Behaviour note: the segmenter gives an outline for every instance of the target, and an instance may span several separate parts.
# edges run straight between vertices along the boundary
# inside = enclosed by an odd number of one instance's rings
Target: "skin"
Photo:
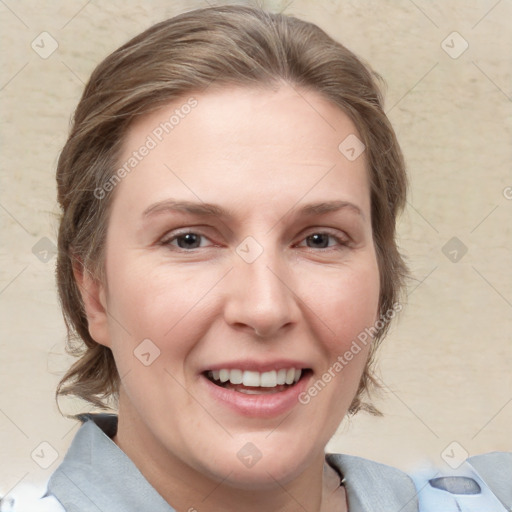
[[[359,134],[351,121],[340,109],[317,94],[282,84],[278,89],[226,87],[193,95],[199,104],[116,186],[106,242],[105,283],[78,272],[92,338],[112,349],[121,378],[118,433],[114,440],[153,486],[177,511],[297,511],[346,511],[346,499],[337,474],[324,462],[324,449],[352,402],[367,358],[369,345],[363,348],[307,406],[299,403],[278,418],[246,417],[215,403],[206,392],[200,373],[206,366],[241,358],[261,361],[292,357],[309,363],[311,384],[325,372],[365,327],[373,325],[378,316],[379,276],[371,226],[369,185],[364,154],[350,162],[337,147],[350,134]],[[187,101],[187,96],[133,123],[125,140],[120,166],[144,143],[156,127]],[[232,212],[233,218],[202,217],[166,210],[144,216],[146,209],[169,198],[218,204]],[[341,199],[354,205],[335,212],[298,217],[295,212],[304,204]],[[235,250],[250,235],[264,250],[254,262],[248,264]],[[148,367],[133,355],[143,339],[150,339],[161,353]],[[255,465],[247,469],[236,454],[247,442],[253,443],[263,455]],[[202,234],[194,250],[173,237],[177,231]],[[318,244],[310,236],[326,232],[333,236]]]

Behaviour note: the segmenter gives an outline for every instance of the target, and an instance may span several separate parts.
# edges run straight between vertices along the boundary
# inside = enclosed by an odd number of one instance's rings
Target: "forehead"
[[[180,97],[157,111],[143,117],[131,126],[125,138],[119,162],[120,167],[132,160],[128,175],[119,185],[116,194],[156,201],[177,196],[181,198],[215,202],[220,194],[223,202],[231,201],[246,205],[257,195],[260,201],[272,203],[276,199],[295,204],[304,196],[331,194],[331,199],[347,199],[339,196],[344,194],[359,202],[361,209],[369,209],[369,191],[364,151],[358,158],[347,158],[343,141],[357,140],[361,138],[349,117],[338,107],[317,93],[282,84],[279,89],[226,87]]]

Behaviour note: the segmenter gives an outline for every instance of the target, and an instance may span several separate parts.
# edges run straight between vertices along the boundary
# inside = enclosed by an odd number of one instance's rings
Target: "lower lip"
[[[259,418],[268,418],[275,417],[290,411],[295,406],[300,405],[299,399],[299,395],[307,388],[307,384],[312,376],[308,375],[301,379],[295,384],[284,391],[273,393],[251,394],[247,394],[218,386],[209,380],[205,375],[201,375],[201,379],[205,384],[211,396],[219,403],[227,407],[241,415]]]

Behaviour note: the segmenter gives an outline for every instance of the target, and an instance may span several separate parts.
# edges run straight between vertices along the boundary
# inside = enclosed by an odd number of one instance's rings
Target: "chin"
[[[219,481],[224,485],[241,490],[268,490],[285,485],[299,476],[312,462],[304,452],[295,448],[288,449],[284,446],[274,448],[264,452],[257,451],[254,445],[247,443],[242,449],[238,449],[237,454],[233,457],[233,451],[220,455],[215,463],[209,466],[206,471],[214,480]]]
[[[254,490],[267,491],[282,487],[298,476],[297,468],[291,467],[284,468],[279,465],[273,464],[268,464],[264,466],[240,469],[239,467],[231,468],[231,474],[224,480],[222,484],[236,489],[248,491]]]

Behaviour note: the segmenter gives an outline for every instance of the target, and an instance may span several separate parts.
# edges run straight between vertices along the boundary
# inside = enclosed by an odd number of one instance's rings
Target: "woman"
[[[110,55],[93,73],[75,113],[72,131],[59,159],[57,178],[62,217],[59,232],[58,285],[69,334],[82,342],[78,360],[62,380],[57,393],[76,395],[101,408],[112,404],[118,415],[86,415],[65,460],[49,480],[46,502],[61,510],[229,511],[233,510],[314,511],[419,510],[414,481],[398,470],[355,457],[324,454],[324,448],[344,416],[363,409],[378,413],[366,398],[375,381],[372,375],[372,358],[397,310],[406,269],[395,242],[395,221],[405,202],[406,176],[401,151],[383,108],[376,75],[348,50],[310,23],[245,7],[218,7],[191,12],[153,26]]]

